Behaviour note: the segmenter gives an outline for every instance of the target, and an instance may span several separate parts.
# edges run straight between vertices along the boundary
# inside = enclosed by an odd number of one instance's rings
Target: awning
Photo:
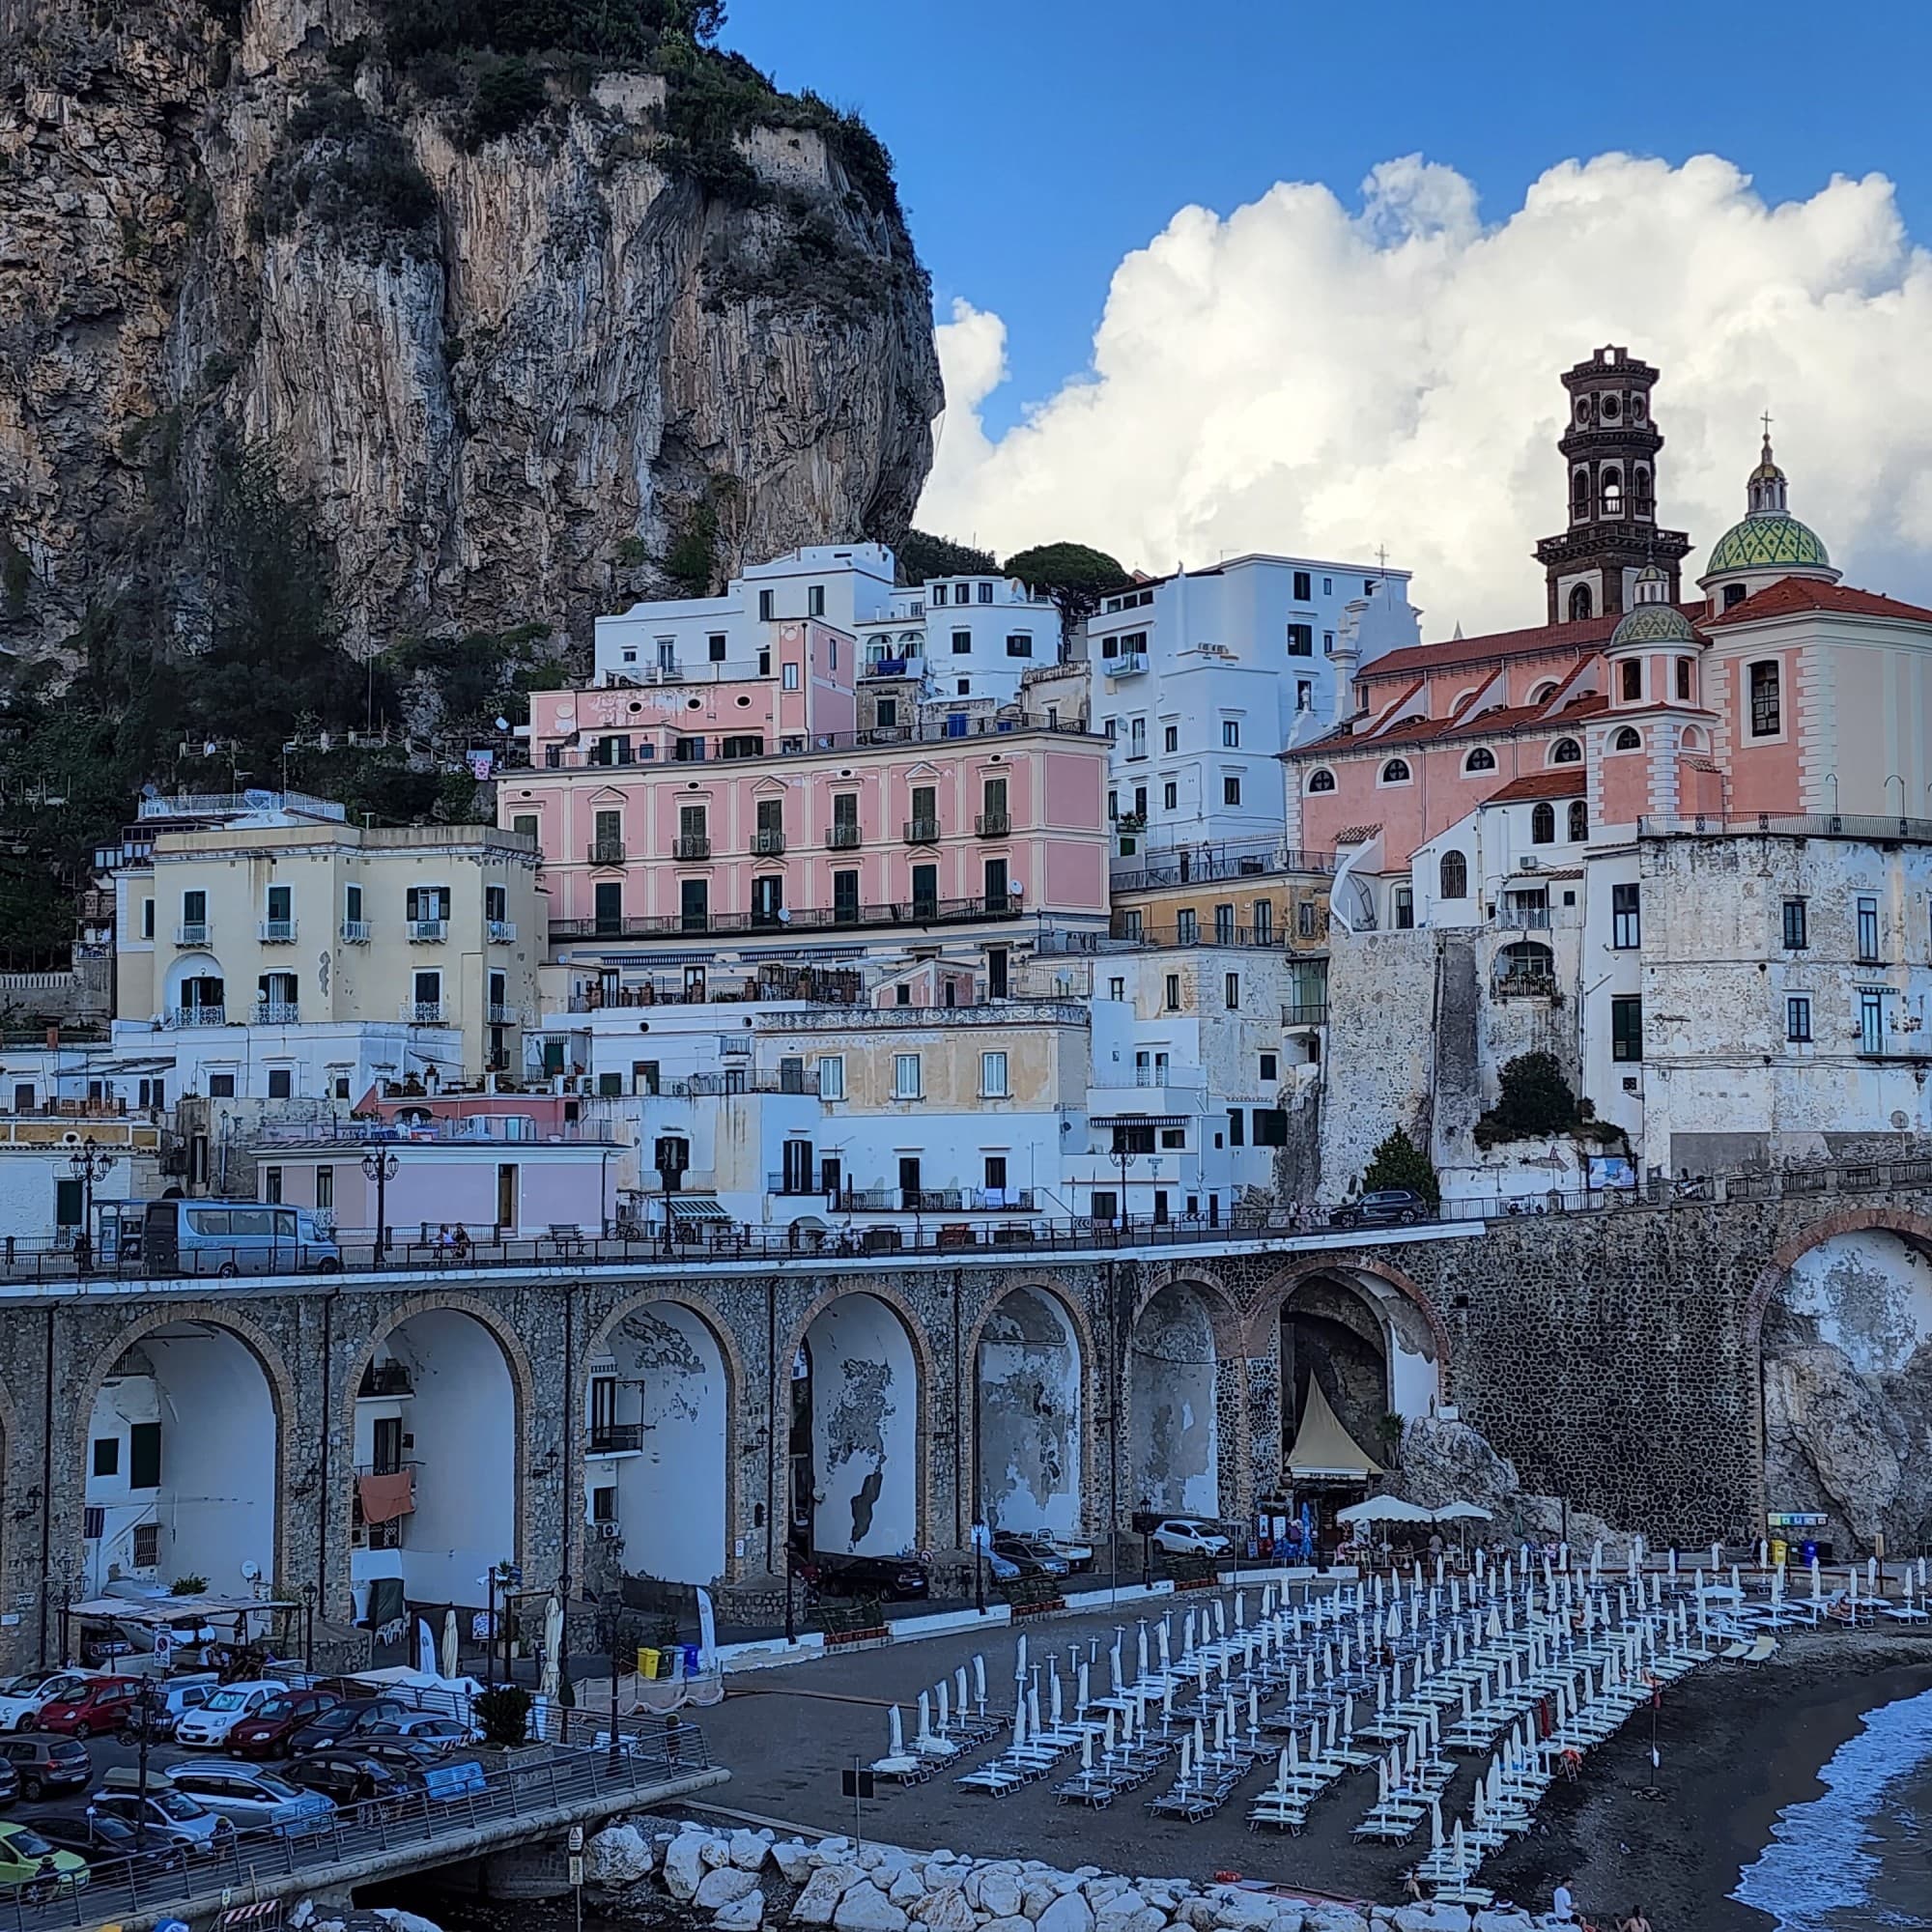
[[[1380,1466],[1356,1444],[1335,1415],[1318,1381],[1311,1377],[1296,1436],[1286,1463],[1290,1477],[1301,1480],[1337,1480],[1366,1483],[1370,1477],[1383,1473]]]
[[[357,1493],[363,1521],[372,1525],[389,1522],[413,1512],[413,1478],[408,1470],[397,1472],[362,1475],[357,1477]]]
[[[672,1221],[687,1222],[732,1223],[735,1218],[713,1198],[701,1197],[671,1196],[667,1203]]]

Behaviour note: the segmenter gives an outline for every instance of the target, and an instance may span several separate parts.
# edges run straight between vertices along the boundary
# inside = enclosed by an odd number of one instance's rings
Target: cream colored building
[[[460,1036],[463,1072],[522,1069],[522,1029],[532,1012],[544,938],[534,839],[488,825],[358,828],[327,802],[270,797],[257,809],[202,829],[166,830],[116,870],[117,1018],[175,1031],[261,1026],[286,1032],[317,1025],[447,1028]]]

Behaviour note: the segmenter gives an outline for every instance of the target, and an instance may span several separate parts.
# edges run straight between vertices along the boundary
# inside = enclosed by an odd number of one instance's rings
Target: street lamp
[[[69,1161],[72,1176],[82,1184],[83,1198],[81,1229],[75,1244],[76,1266],[85,1270],[91,1260],[94,1188],[97,1181],[105,1176],[115,1163],[115,1156],[100,1149],[90,1135],[83,1144],[71,1151]]]
[[[362,1155],[361,1168],[366,1179],[374,1181],[377,1188],[377,1221],[375,1233],[374,1262],[379,1267],[386,1256],[386,1184],[396,1176],[399,1163],[395,1153],[373,1151]]]
[[[312,1673],[314,1666],[313,1649],[315,1606],[317,1599],[317,1585],[312,1578],[302,1584],[300,1592],[304,1607],[304,1669]]]
[[[1128,1226],[1128,1171],[1134,1155],[1125,1134],[1117,1132],[1112,1157],[1119,1164],[1122,1176],[1119,1208],[1119,1224],[1123,1236]]]

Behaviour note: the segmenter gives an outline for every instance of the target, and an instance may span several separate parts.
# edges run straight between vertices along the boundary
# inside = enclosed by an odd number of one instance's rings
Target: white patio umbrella
[[[905,1753],[902,1715],[900,1709],[895,1702],[889,1710],[889,1738],[888,1756],[895,1758],[902,1757]]]
[[[986,1703],[986,1683],[983,1653],[977,1653],[972,1660],[977,1702],[982,1714]]]
[[[1464,1880],[1470,1875],[1472,1868],[1466,1847],[1463,1822],[1459,1816],[1453,1828],[1452,1842],[1452,1858],[1459,1881]]]
[[[1235,1592],[1234,1605],[1234,1627],[1238,1631],[1245,1627],[1245,1593],[1238,1589]]]
[[[1279,1754],[1277,1776],[1274,1788],[1278,1794],[1285,1796],[1289,1790],[1290,1768],[1290,1752],[1285,1747]]]
[[[1037,1736],[1041,1730],[1037,1682],[1030,1687],[1026,1701],[1029,1729],[1032,1734]]]
[[[1178,1783],[1183,1787],[1188,1783],[1190,1776],[1192,1741],[1184,1734],[1181,1741],[1179,1763]]]
[[[917,1707],[918,1726],[915,1743],[923,1745],[933,1741],[930,1725],[930,1693],[923,1690],[919,1694]],[[1015,1711],[1015,1734],[1023,1727],[1023,1709]]]
[[[1094,1734],[1091,1729],[1083,1728],[1081,1734],[1081,1756],[1080,1761],[1083,1774],[1091,1774],[1093,1767],[1093,1746]]]
[[[1049,1709],[1052,1728],[1058,1731],[1061,1727],[1063,1719],[1063,1706],[1061,1682],[1056,1664],[1049,1673]]]
[[[1149,1673],[1149,1653],[1148,1625],[1146,1620],[1142,1619],[1139,1624],[1137,1637],[1137,1681],[1144,1681]]]
[[[456,1610],[451,1606],[445,1612],[442,1623],[440,1656],[440,1674],[447,1679],[454,1679],[459,1673],[459,1641]]]
[[[968,1707],[968,1677],[966,1664],[962,1663],[956,1667],[954,1674],[954,1703],[963,1719]]]
[[[1016,1753],[1025,1747],[1029,1734],[1027,1703],[1023,1697],[1016,1701],[1012,1726],[1012,1748]],[[922,1708],[922,1734],[924,1734],[924,1698],[923,1693],[921,1700]]]
[[[1444,1844],[1444,1834],[1439,1795],[1431,1798],[1430,1810],[1430,1835],[1432,1851],[1440,1852]]]
[[[1017,1638],[1014,1675],[1016,1681],[1024,1681],[1027,1673],[1027,1651],[1028,1641],[1026,1632],[1021,1632]]]
[[[1083,1714],[1087,1709],[1091,1701],[1090,1689],[1090,1665],[1086,1660],[1082,1660],[1078,1664],[1077,1683],[1076,1715]]]
[[[1257,1688],[1251,1685],[1248,1695],[1247,1718],[1247,1727],[1251,1737],[1258,1731],[1259,1721],[1259,1695]]]
[[[1226,1609],[1224,1601],[1218,1596],[1213,1599],[1213,1614],[1216,1637],[1223,1637],[1226,1634]]]
[[[539,1696],[554,1700],[559,1693],[561,1683],[564,1620],[563,1606],[558,1596],[554,1592],[547,1601],[544,1631],[544,1660],[539,1681]]]
[[[1164,1672],[1170,1667],[1171,1651],[1170,1614],[1161,1617],[1156,1630],[1158,1654],[1161,1668]]]
[[[935,1686],[935,1692],[939,1733],[944,1734],[951,1728],[951,1703],[950,1685],[947,1679],[941,1678]],[[1034,1709],[1033,1713],[1037,1725],[1037,1691],[1036,1687],[1032,1693]]]

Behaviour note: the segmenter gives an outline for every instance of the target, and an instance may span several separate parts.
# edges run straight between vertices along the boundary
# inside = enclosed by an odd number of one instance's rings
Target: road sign
[[[581,1855],[573,1855],[568,1859],[569,1872],[569,1883],[573,1888],[582,1886],[584,1882],[584,1858]]]
[[[857,1800],[869,1800],[875,1798],[875,1775],[868,1769],[847,1768],[841,1771],[841,1796]]]

